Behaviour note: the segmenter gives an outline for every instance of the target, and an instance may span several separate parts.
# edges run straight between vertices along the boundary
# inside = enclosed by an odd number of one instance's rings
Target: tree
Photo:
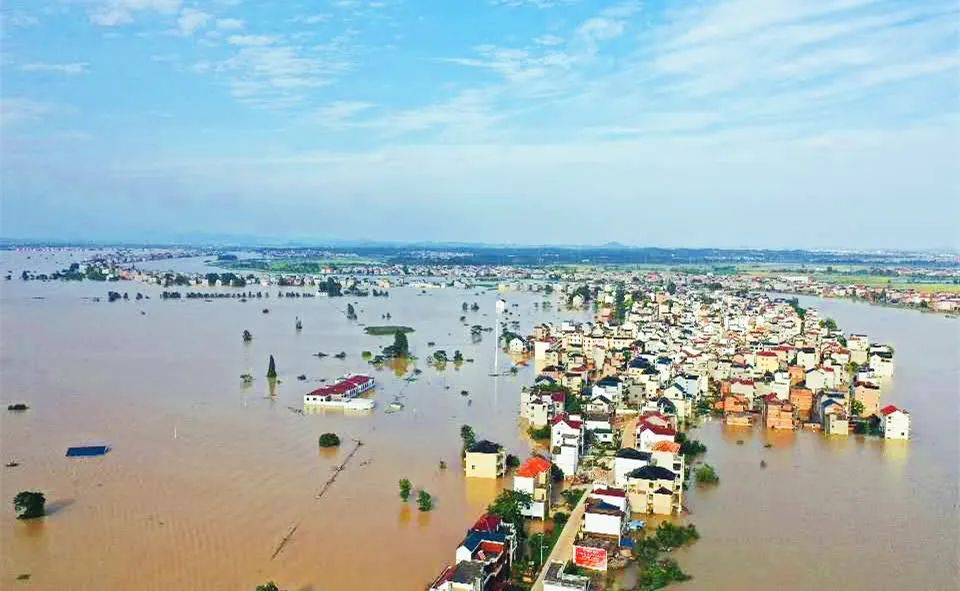
[[[338,447],[340,444],[340,440],[338,436],[334,433],[323,433],[319,438],[319,446],[325,448],[334,447]]]
[[[347,306],[347,310],[346,314],[348,319],[356,319],[357,317],[353,305],[348,303]]]
[[[719,478],[714,468],[708,464],[704,464],[695,470],[695,476],[698,484],[714,484],[718,482]]]
[[[532,426],[528,429],[528,434],[532,439],[539,440],[546,440],[550,439],[551,435],[551,429],[549,425],[545,425],[539,428]]]
[[[242,334],[242,338],[244,342],[247,342],[252,341],[253,337],[249,330],[244,330]]]
[[[262,585],[258,585],[255,591],[281,591],[277,585],[272,581],[270,581]]]
[[[417,502],[419,511],[423,512],[427,512],[433,509],[433,503],[432,496],[428,492],[424,490],[420,490],[418,494]]]
[[[393,352],[395,356],[402,357],[406,357],[409,352],[409,344],[405,333],[401,331],[397,331],[394,336]]]
[[[469,425],[465,424],[461,426],[460,433],[461,438],[464,451],[473,445],[476,441],[476,437],[473,428]]]
[[[668,282],[666,289],[670,295],[674,295],[676,292],[677,288],[676,284],[672,281]]]
[[[488,512],[498,516],[507,521],[519,527],[523,522],[523,517],[522,513],[523,509],[529,508],[532,503],[532,495],[524,492],[506,489],[501,492],[488,507]]]
[[[516,455],[512,454],[507,454],[505,461],[506,467],[511,468],[517,468],[520,464],[520,460]]]
[[[18,519],[29,519],[41,517],[45,515],[45,496],[43,493],[34,491],[22,491],[15,496],[13,503]]]
[[[409,479],[404,478],[399,481],[400,497],[405,503],[409,498],[411,492],[412,485]]]
[[[851,413],[855,416],[862,416],[864,409],[864,405],[862,401],[854,398],[851,402]]]
[[[268,368],[266,376],[267,378],[274,379],[277,377],[276,364],[273,355],[270,355],[269,360]]]
[[[834,331],[838,329],[838,326],[834,319],[828,318],[820,322],[821,327],[823,327],[830,331]]]

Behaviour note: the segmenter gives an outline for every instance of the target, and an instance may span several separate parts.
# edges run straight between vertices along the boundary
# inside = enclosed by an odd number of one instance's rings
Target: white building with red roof
[[[910,438],[910,416],[908,412],[893,405],[884,406],[880,411],[881,429],[885,439],[893,439],[906,440]]]
[[[552,461],[540,456],[533,456],[524,462],[514,473],[514,490],[532,495],[532,502],[530,506],[522,509],[521,513],[526,516],[542,519],[549,513],[552,480],[551,476]]]

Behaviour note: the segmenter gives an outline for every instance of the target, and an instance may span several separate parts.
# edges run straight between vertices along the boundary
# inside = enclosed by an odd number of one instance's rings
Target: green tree
[[[834,319],[830,318],[821,321],[819,326],[827,328],[830,331],[834,331],[838,329],[838,326]]]
[[[268,378],[274,379],[277,377],[277,373],[275,360],[272,354],[269,358],[268,368],[266,376]]]
[[[340,440],[338,436],[334,433],[323,433],[319,438],[319,446],[326,448],[332,447],[336,447],[340,445]]]
[[[411,492],[412,485],[409,479],[404,478],[399,481],[400,497],[405,503],[409,498]]]
[[[460,432],[460,436],[462,441],[462,446],[464,451],[470,447],[476,442],[476,438],[475,433],[473,429],[470,425],[465,424],[461,426]]]
[[[677,288],[676,284],[672,281],[668,282],[666,289],[670,295],[674,295],[676,292]]]
[[[262,585],[258,585],[255,591],[281,591],[277,585],[272,581],[270,581]]]
[[[244,330],[242,334],[242,338],[244,342],[247,342],[252,341],[253,337],[249,330]]]
[[[409,352],[409,344],[405,333],[401,331],[395,332],[394,338],[393,351],[396,356],[401,357],[406,357]]]
[[[346,314],[348,319],[356,319],[357,317],[355,311],[355,310],[352,304],[347,304],[347,312]]]
[[[522,510],[526,508],[529,508],[533,500],[530,494],[519,491],[504,489],[500,493],[488,507],[488,512],[498,516],[505,520],[517,526],[522,526],[523,520]]]
[[[528,428],[528,434],[532,439],[539,440],[546,440],[550,439],[551,435],[551,429],[549,425],[545,425],[539,428],[532,426]]]
[[[864,410],[864,406],[863,402],[857,399],[853,399],[851,402],[851,413],[855,416],[862,416]]]
[[[696,480],[698,484],[714,484],[718,482],[719,478],[714,468],[708,464],[704,464],[698,467],[695,471]]]
[[[417,502],[419,511],[423,512],[427,512],[433,509],[433,503],[432,496],[428,492],[424,490],[420,490],[418,494]]]
[[[41,517],[45,515],[45,496],[43,493],[34,491],[22,491],[15,496],[13,503],[18,519],[29,519]]]

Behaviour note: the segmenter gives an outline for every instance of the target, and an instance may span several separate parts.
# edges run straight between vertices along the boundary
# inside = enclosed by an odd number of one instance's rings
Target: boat
[[[305,406],[322,406],[350,408],[355,410],[360,409],[364,410],[373,408],[373,401],[361,398],[359,396],[375,387],[375,381],[372,376],[357,374],[347,374],[333,384],[320,387],[304,395],[303,401]]]

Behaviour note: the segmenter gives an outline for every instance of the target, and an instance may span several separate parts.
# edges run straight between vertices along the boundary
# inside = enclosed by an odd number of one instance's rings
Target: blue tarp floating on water
[[[66,452],[66,457],[87,457],[104,455],[110,450],[109,446],[100,445],[98,446],[87,446],[69,447]]]

